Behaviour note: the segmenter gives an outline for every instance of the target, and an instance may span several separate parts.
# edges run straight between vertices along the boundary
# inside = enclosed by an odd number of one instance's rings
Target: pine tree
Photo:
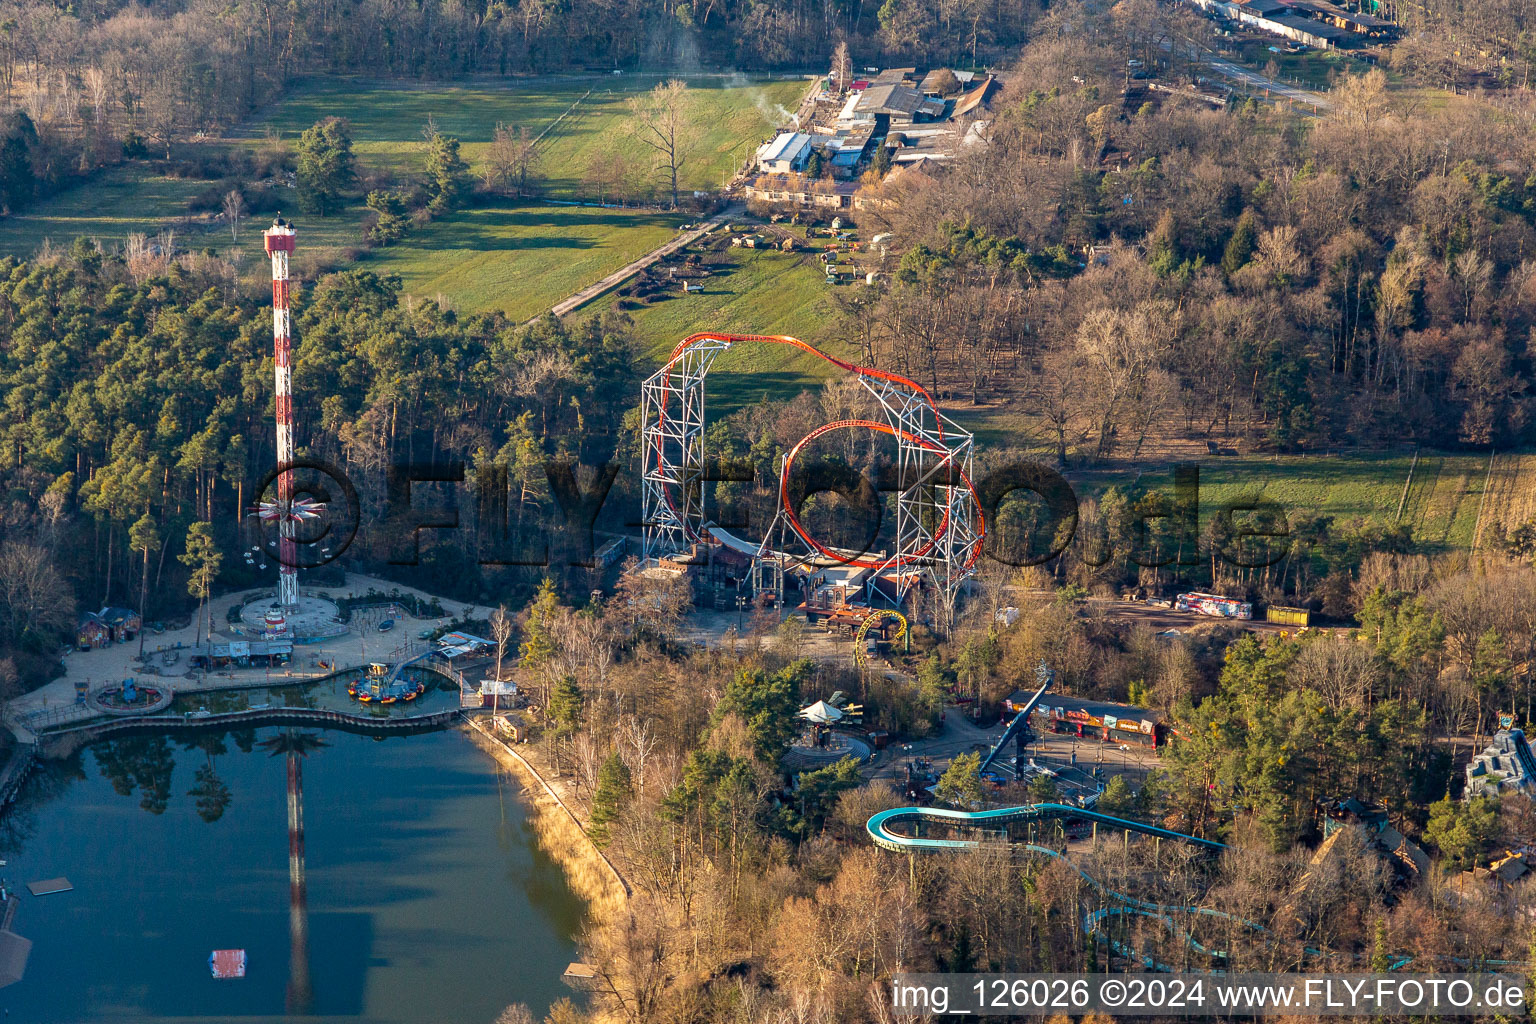
[[[563,731],[574,729],[580,722],[584,705],[584,695],[575,680],[569,676],[564,676],[555,685],[548,704],[549,717]]]
[[[541,582],[534,599],[530,604],[522,642],[519,651],[524,666],[537,671],[546,667],[557,652],[557,646],[552,627],[559,610],[560,604],[552,579],[546,576]]]
[[[147,609],[147,590],[150,556],[161,548],[161,539],[154,518],[147,512],[130,527],[129,537],[131,549],[142,553],[143,559],[142,564],[139,608],[140,620],[140,651],[142,655],[144,636],[148,624]]]
[[[436,133],[430,140],[427,164],[428,188],[432,197],[427,207],[435,213],[452,209],[459,205],[468,187],[467,165],[460,156],[460,144],[457,138]]]
[[[1371,971],[1377,973],[1385,973],[1391,970],[1391,959],[1388,948],[1388,937],[1386,923],[1384,918],[1378,917],[1374,923],[1370,964]]]
[[[1424,837],[1439,849],[1444,856],[1447,867],[1457,870],[1467,870],[1475,867],[1498,832],[1498,802],[1496,798],[1480,797],[1464,804],[1447,796],[1429,806],[1429,819],[1424,830]]]
[[[1245,210],[1239,218],[1224,251],[1221,263],[1222,271],[1229,277],[1234,274],[1250,261],[1257,245],[1257,234],[1255,218],[1252,210]]]
[[[599,768],[593,802],[589,832],[596,845],[607,846],[610,838],[607,826],[618,819],[633,792],[630,770],[615,750]]]
[[[1048,775],[1041,774],[1036,776],[1030,781],[1028,789],[1031,800],[1036,803],[1054,803],[1059,800],[1060,794],[1058,787],[1054,778]]]
[[[298,147],[297,173],[300,205],[306,211],[326,216],[340,208],[343,192],[353,184],[355,177],[350,123],[341,118],[327,117],[302,133]]]
[[[1148,252],[1147,263],[1152,270],[1160,276],[1169,276],[1177,271],[1180,261],[1176,224],[1171,211],[1164,210],[1148,239]]]
[[[33,155],[38,145],[38,137],[34,123],[24,111],[16,110],[7,115],[0,123],[0,212],[8,214],[23,206],[32,198],[36,186],[33,168]]]
[[[935,788],[935,796],[939,799],[967,810],[980,803],[983,796],[979,776],[980,754],[975,752],[957,755],[940,778]]]
[[[1106,814],[1123,817],[1132,810],[1136,797],[1124,775],[1115,775],[1100,795],[1095,807]]]
[[[214,539],[212,525],[206,522],[195,522],[188,528],[185,553],[177,559],[191,569],[188,581],[188,593],[200,601],[198,617],[198,642],[201,642],[203,609],[206,605],[213,581],[217,577],[222,561],[222,555]],[[210,623],[208,632],[212,632]]]

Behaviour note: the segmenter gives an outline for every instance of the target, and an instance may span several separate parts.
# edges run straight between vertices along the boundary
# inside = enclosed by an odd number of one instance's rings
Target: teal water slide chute
[[[889,825],[902,822],[945,824],[952,827],[993,828],[1023,822],[1066,819],[1094,823],[1117,829],[1175,841],[1214,851],[1225,849],[1224,844],[1077,806],[1053,803],[1038,804],[971,812],[927,807],[896,808],[878,813],[867,821],[867,830],[874,842],[884,848],[901,852],[938,852],[971,849],[980,844],[974,840],[944,840],[905,835],[891,831]]]
[[[939,839],[893,832],[891,825],[910,822],[919,826],[925,822],[955,828],[972,828],[994,832],[1011,824],[1058,820],[1076,820],[1181,843],[1214,852],[1226,849],[1226,844],[1072,805],[1044,803],[972,812],[928,807],[901,807],[877,813],[868,820],[866,828],[873,841],[884,849],[909,853],[955,852],[980,848],[984,840]],[[1114,917],[1132,915],[1156,920],[1197,953],[1224,961],[1228,952],[1207,947],[1174,920],[1175,914],[1224,920],[1256,933],[1270,934],[1264,925],[1209,907],[1165,905],[1112,890],[1080,868],[1062,852],[1034,844],[1021,844],[1026,851],[1059,860],[1071,866],[1087,883],[1117,905],[1090,910],[1084,917],[1084,930],[1106,942],[1115,953],[1131,958],[1151,970],[1171,971],[1176,968],[1137,951],[1109,935],[1104,923]],[[1412,962],[1412,957],[1394,956],[1388,969],[1397,970]],[[1324,951],[1304,946],[1308,956],[1325,956]]]

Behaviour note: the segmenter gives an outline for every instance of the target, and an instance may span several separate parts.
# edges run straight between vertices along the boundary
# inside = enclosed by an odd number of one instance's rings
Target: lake
[[[21,891],[14,930],[34,943],[24,980],[0,990],[6,1024],[114,1022],[196,1024],[304,1019],[392,1024],[490,1024],[509,1002],[526,1002],[539,1017],[556,998],[575,995],[560,982],[585,912],[557,866],[537,848],[512,780],[456,731],[376,738],[337,731],[265,728],[224,733],[184,731],[101,741],[68,760],[41,764],[0,827],[1,873]],[[249,967],[243,980],[213,980],[207,962],[212,949],[245,948]],[[290,808],[302,822],[302,886],[290,886]],[[33,898],[25,883],[66,876],[74,891]],[[297,768],[294,802],[288,798],[290,762]]]

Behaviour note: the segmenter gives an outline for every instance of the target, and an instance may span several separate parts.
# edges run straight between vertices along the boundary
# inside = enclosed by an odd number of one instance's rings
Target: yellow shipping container
[[[1270,606],[1266,612],[1266,621],[1273,623],[1305,627],[1310,624],[1310,611],[1306,609],[1276,606]]]

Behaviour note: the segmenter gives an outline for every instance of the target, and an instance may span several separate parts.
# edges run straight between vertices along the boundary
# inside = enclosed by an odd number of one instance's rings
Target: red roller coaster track
[[[893,559],[877,560],[839,554],[824,546],[806,531],[793,508],[788,489],[790,471],[802,448],[816,438],[835,429],[862,428],[888,434],[903,442],[943,455],[938,468],[954,466],[954,454],[942,445],[904,429],[871,420],[842,420],[822,425],[804,436],[785,456],[780,475],[780,503],[788,526],[810,549],[837,563],[864,568],[900,567],[923,561],[950,528],[950,512],[946,509],[938,529],[918,550],[899,554]],[[899,374],[859,365],[831,356],[795,337],[705,332],[689,336],[675,347],[661,373],[663,381],[670,382],[672,366],[691,348],[705,342],[732,344],[743,342],[784,345],[804,351],[855,375],[896,385],[920,396],[933,414],[934,432],[939,439],[944,439],[943,421],[932,395],[919,384]],[[976,507],[976,536],[962,566],[970,570],[980,557],[985,537],[985,523],[977,490],[962,467],[956,468]],[[691,542],[699,539],[684,516],[679,513],[669,490],[664,497]],[[657,473],[663,469],[663,436],[658,430],[653,448]],[[665,401],[658,408],[658,422],[665,422]]]

